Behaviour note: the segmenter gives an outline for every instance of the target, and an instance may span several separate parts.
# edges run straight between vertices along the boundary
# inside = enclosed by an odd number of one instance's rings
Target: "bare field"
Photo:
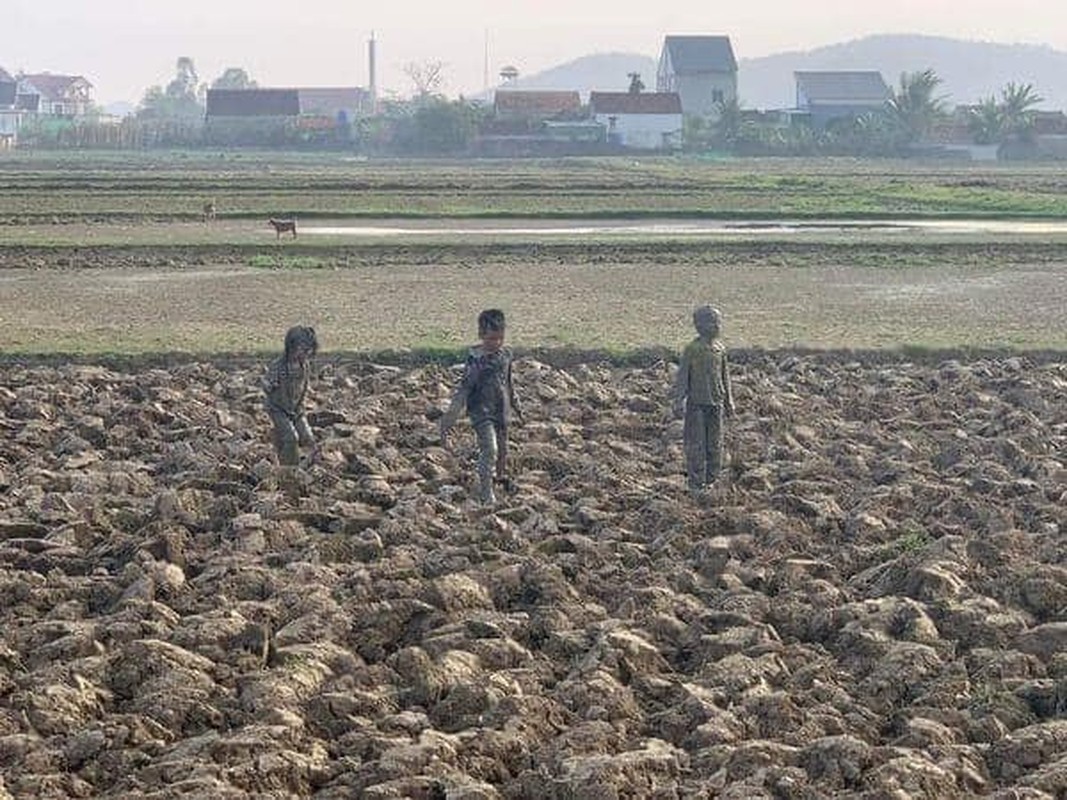
[[[1062,218],[1067,212],[1062,168],[1058,165],[981,165],[840,159],[802,160],[761,159],[707,160],[687,157],[454,161],[432,162],[356,160],[333,154],[315,156],[280,153],[199,153],[165,154],[0,154],[0,172],[6,189],[0,196],[0,227],[70,221],[192,220],[199,217],[205,199],[214,199],[223,219],[249,219],[294,214],[302,217],[383,216],[396,217],[625,216],[838,216],[904,215]]]
[[[488,800],[574,800],[578,798],[1061,798],[1067,781],[1067,543],[1067,366],[1025,357],[945,360],[927,364],[764,352],[735,364],[737,415],[730,421],[730,469],[714,492],[695,500],[685,492],[679,422],[665,419],[670,365],[617,369],[589,362],[563,369],[529,358],[515,365],[527,420],[511,432],[515,489],[490,510],[471,506],[473,434],[463,425],[452,453],[440,448],[433,422],[457,376],[441,366],[387,367],[361,361],[324,365],[312,388],[310,418],[324,450],[320,461],[288,477],[273,468],[258,384],[263,366],[190,360],[134,370],[102,364],[0,364],[0,794],[20,798],[484,798]]]
[[[314,209],[330,171],[319,159],[225,158],[227,168],[139,154],[130,159],[0,160],[18,185],[1,203],[0,281],[0,797],[466,798],[553,800],[611,797],[1061,798],[1067,781],[1067,318],[1067,250],[1062,239],[997,235],[752,236],[713,242],[677,238],[472,241],[459,231],[428,242],[274,241],[252,218],[281,197]],[[517,209],[578,183],[590,217],[622,195],[640,207],[642,185],[716,184],[676,207],[768,207],[779,196],[805,208],[914,208],[1057,208],[1062,178],[1046,170],[930,171],[874,165],[752,166],[747,173],[621,162],[495,165],[475,180],[473,165],[374,169],[373,189],[399,204],[416,184],[432,189],[428,204],[453,214],[506,178]],[[476,311],[491,304],[507,309],[525,420],[509,430],[514,483],[491,508],[472,504],[474,436],[465,424],[445,451],[435,424],[459,375],[428,355],[452,355],[473,338]],[[666,413],[674,366],[663,354],[691,338],[690,308],[707,300],[724,308],[737,410],[727,426],[727,466],[714,488],[695,497],[685,490],[680,422]],[[291,472],[274,465],[259,381],[287,325],[313,323],[324,345],[308,399],[321,456]],[[250,175],[271,191],[219,225],[189,224],[196,196],[226,185],[236,198]],[[613,365],[603,351],[639,357]],[[477,183],[455,203],[448,193]]]
[[[897,269],[824,263],[803,268],[741,261],[732,264],[582,263],[458,263],[433,266],[404,264],[333,269],[264,269],[235,265],[175,268],[63,270],[0,270],[0,346],[8,352],[41,353],[244,352],[276,349],[284,328],[301,321],[315,325],[327,350],[370,352],[395,349],[457,349],[474,336],[470,324],[481,307],[502,306],[512,319],[511,340],[519,348],[566,347],[618,350],[677,346],[690,335],[689,308],[707,300],[724,308],[728,340],[736,347],[892,348],[905,346],[1040,349],[1067,349],[1067,263],[962,265],[945,264]]]

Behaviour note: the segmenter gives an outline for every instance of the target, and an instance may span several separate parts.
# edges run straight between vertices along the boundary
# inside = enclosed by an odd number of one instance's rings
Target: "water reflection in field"
[[[880,220],[846,221],[838,220],[754,222],[710,221],[649,222],[615,221],[590,224],[583,222],[553,221],[548,223],[480,220],[475,223],[456,221],[443,226],[437,221],[414,221],[390,225],[374,224],[334,226],[304,226],[300,232],[313,235],[376,237],[436,236],[441,237],[472,236],[524,238],[528,237],[585,236],[610,237],[650,237],[671,236],[690,237],[792,235],[808,233],[830,235],[867,234],[875,233],[1046,236],[1067,234],[1067,221],[971,220]]]

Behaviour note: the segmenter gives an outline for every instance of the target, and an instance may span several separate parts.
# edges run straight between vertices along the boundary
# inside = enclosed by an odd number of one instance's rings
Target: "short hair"
[[[317,353],[318,346],[317,337],[314,328],[307,326],[294,326],[286,332],[284,343],[285,356],[288,357],[297,346],[304,345],[310,349],[312,355]]]
[[[709,305],[703,305],[696,308],[693,313],[693,321],[694,325],[700,325],[704,322],[714,322],[717,326],[721,327],[722,321],[722,314],[718,309]]]
[[[478,335],[483,336],[490,332],[497,332],[505,330],[505,315],[503,311],[499,309],[486,309],[481,312],[478,317]]]

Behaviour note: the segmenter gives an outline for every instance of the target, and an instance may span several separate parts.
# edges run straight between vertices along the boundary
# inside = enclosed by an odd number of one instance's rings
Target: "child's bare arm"
[[[509,401],[510,407],[517,422],[521,424],[524,422],[524,416],[515,391],[512,375],[512,365],[508,364],[507,387],[509,395]]]
[[[466,401],[467,393],[462,387],[454,393],[449,405],[445,412],[441,417],[439,425],[442,439],[446,437],[448,433],[458,420]]]
[[[477,377],[477,364],[473,358],[468,357],[460,383],[453,394],[448,407],[440,420],[439,427],[442,440],[446,440],[447,434],[458,420],[466,405],[471,390]]]
[[[690,365],[689,355],[687,351],[683,351],[675,381],[668,395],[672,405],[672,410],[675,415],[680,415],[684,409],[684,403],[688,392]]]
[[[735,412],[735,408],[729,376],[728,359],[724,351],[722,361],[722,382],[724,393],[724,411],[727,416],[732,416]]]

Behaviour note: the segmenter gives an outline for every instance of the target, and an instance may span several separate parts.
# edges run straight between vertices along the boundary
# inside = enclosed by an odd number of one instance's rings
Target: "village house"
[[[521,156],[579,154],[593,152],[604,143],[603,127],[584,117],[579,91],[497,89],[494,94],[492,118],[481,125],[474,147],[477,154],[487,156]]]
[[[0,108],[13,108],[15,104],[17,93],[17,81],[7,71],[0,67]]]
[[[679,95],[683,114],[705,117],[717,117],[722,104],[737,100],[737,63],[729,37],[718,35],[669,35],[665,37],[658,64],[656,85],[657,93],[675,93]]]
[[[18,84],[16,105],[23,110],[45,116],[66,117],[81,117],[89,114],[93,111],[92,84],[82,76],[62,75],[47,73],[18,75]]]
[[[206,96],[206,118],[275,117],[294,117],[299,115],[300,111],[299,97],[296,89],[268,88],[256,88],[252,89],[208,89]]]
[[[16,108],[17,88],[17,81],[7,71],[0,67],[0,149],[10,148],[15,145],[21,114]]]
[[[494,116],[498,121],[519,121],[540,123],[547,120],[573,119],[580,115],[581,109],[580,94],[576,91],[506,90],[497,90],[494,95]]]
[[[590,94],[589,108],[592,119],[606,128],[608,143],[630,148],[651,149],[673,149],[680,146],[682,133],[682,103],[679,95],[674,92],[601,92],[595,91]]]
[[[352,135],[352,122],[371,114],[374,106],[372,93],[359,87],[294,87],[287,88],[209,89],[206,96],[205,140],[219,146],[257,145],[280,146],[287,144],[329,143],[335,144],[349,140]]]
[[[326,118],[335,121],[349,121],[370,114],[372,105],[371,93],[359,87],[306,87],[293,88],[208,89],[206,99],[206,114],[207,118],[270,117],[289,117],[310,116]]]
[[[360,87],[305,87],[297,89],[300,115],[312,115],[331,118],[339,122],[350,122],[358,118],[371,115],[373,111],[373,102],[370,92]]]
[[[796,112],[806,117],[814,128],[823,128],[833,119],[851,119],[885,110],[887,101],[893,96],[879,71],[798,71],[794,73],[796,89]]]

